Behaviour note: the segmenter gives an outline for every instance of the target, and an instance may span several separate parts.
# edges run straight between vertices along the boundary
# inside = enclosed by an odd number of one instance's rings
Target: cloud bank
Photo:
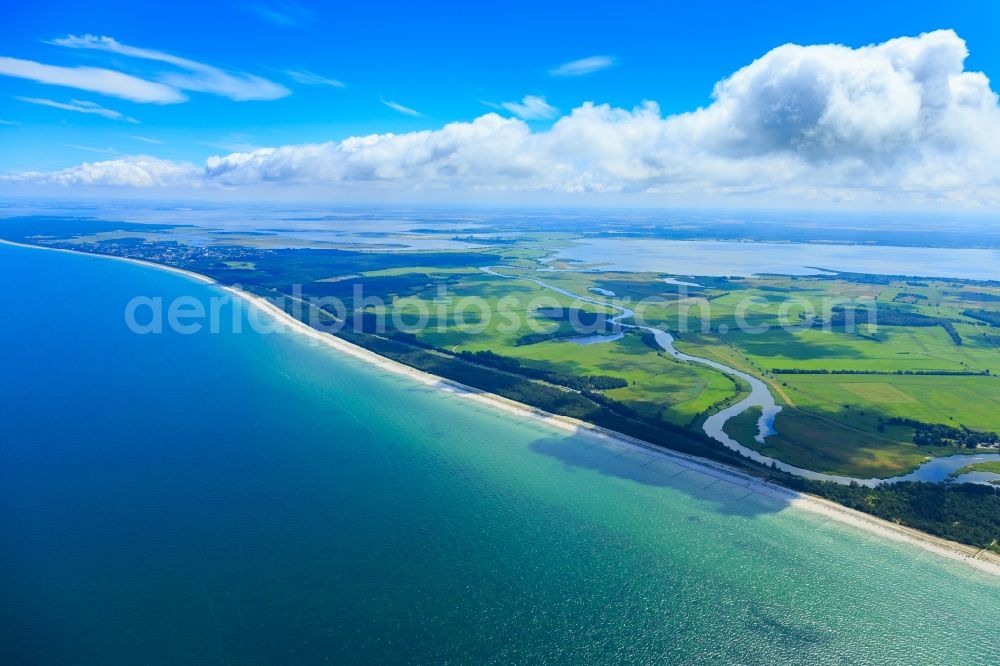
[[[964,70],[967,46],[953,31],[938,31],[855,49],[838,45],[780,46],[715,85],[712,104],[694,111],[665,117],[653,101],[628,109],[585,102],[544,130],[532,131],[523,120],[490,112],[469,122],[454,122],[434,130],[352,137],[342,141],[268,148],[210,157],[201,168],[146,157],[86,164],[50,174],[16,174],[6,179],[73,185],[79,183],[134,186],[250,187],[268,183],[331,187],[380,186],[414,190],[445,189],[508,191],[744,195],[831,200],[858,199],[955,202],[1000,206],[1000,106],[985,74]]]
[[[131,156],[125,158],[89,163],[53,172],[26,172],[13,177],[16,181],[41,183],[71,187],[108,186],[137,188],[170,187],[196,187],[200,185],[201,170],[192,164],[175,162],[148,156]]]

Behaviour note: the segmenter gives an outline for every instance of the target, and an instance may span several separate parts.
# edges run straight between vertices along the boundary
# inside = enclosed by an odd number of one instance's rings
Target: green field
[[[775,427],[779,434],[766,437],[764,445],[756,441],[757,425],[761,412],[756,406],[727,422],[724,429],[731,437],[745,446],[793,465],[817,471],[863,478],[896,476],[910,471],[930,456],[942,454],[933,447],[918,447],[911,443],[912,430],[903,426],[887,426],[883,433],[872,433],[866,429],[834,422],[798,409],[786,407],[776,416]]]
[[[775,418],[775,428],[779,434],[767,438],[764,445],[753,443],[752,448],[791,464],[813,470],[862,478],[895,476],[907,473],[929,457],[956,452],[961,450],[937,450],[933,447],[918,447],[911,442],[912,430],[899,426],[887,427],[884,433],[874,432],[866,428],[832,421],[799,409],[785,408]]]
[[[756,406],[752,406],[740,414],[728,420],[723,427],[723,431],[732,438],[745,446],[752,446],[756,447],[760,445],[754,441],[759,431],[758,426],[759,420],[762,414],[762,409]]]
[[[972,472],[988,472],[996,474],[1000,474],[1000,462],[982,462],[978,463],[974,463],[961,468],[950,475],[953,477]]]
[[[421,342],[451,352],[489,351],[519,360],[526,366],[572,375],[605,375],[619,377],[629,382],[627,387],[605,391],[606,395],[644,415],[678,425],[694,425],[715,410],[735,399],[746,390],[727,375],[696,364],[682,363],[645,345],[638,335],[630,334],[618,340],[587,345],[558,340],[518,345],[518,339],[526,333],[558,331],[558,326],[537,314],[538,308],[574,306],[583,311],[598,313],[613,313],[613,309],[580,302],[524,280],[498,278],[476,272],[450,284],[446,299],[435,300],[433,292],[400,299],[394,304],[398,312],[410,313],[404,320],[414,323],[416,311],[432,312],[427,325],[412,331]],[[560,274],[560,278],[550,283],[587,293],[589,279],[572,274]]]
[[[529,364],[572,374],[605,374],[623,377],[629,382],[629,387],[605,391],[608,397],[622,402],[648,416],[654,416],[679,425],[692,424],[708,414],[713,405],[717,409],[722,401],[728,402],[745,393],[746,388],[737,384],[728,376],[703,366],[679,362],[669,356],[657,354],[648,348],[637,335],[628,335],[614,342],[585,345],[556,341],[515,348],[507,352]]]
[[[777,329],[758,334],[735,331],[727,334],[726,339],[764,369],[814,369],[880,371],[885,372],[908,371],[980,371],[999,366],[1000,351],[972,326],[959,324],[954,327],[962,335],[963,345],[956,345],[942,327],[878,327],[877,332],[869,332],[868,327],[857,335],[823,330],[819,328],[796,331]]]
[[[780,379],[787,384],[786,390],[799,407],[841,422],[868,429],[877,429],[879,418],[901,417],[932,423],[965,425],[978,430],[1000,431],[1000,376],[842,375],[779,375]]]

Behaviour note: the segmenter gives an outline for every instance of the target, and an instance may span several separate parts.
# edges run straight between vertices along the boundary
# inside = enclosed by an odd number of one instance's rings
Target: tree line
[[[907,426],[914,429],[913,443],[917,445],[972,448],[989,447],[1000,445],[1000,437],[997,433],[975,430],[964,425],[957,427],[941,424],[933,424],[907,418],[894,417],[887,420],[886,424]]]

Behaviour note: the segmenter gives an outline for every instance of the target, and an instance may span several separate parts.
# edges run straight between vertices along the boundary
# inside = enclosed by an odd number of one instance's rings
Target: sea
[[[534,663],[887,664],[992,663],[1000,646],[1000,578],[908,544],[894,542],[673,463],[527,419],[368,364],[293,332],[254,331],[250,314],[217,288],[168,271],[104,258],[0,245],[0,633],[0,664]],[[144,333],[127,325],[127,310],[137,297],[144,303],[219,302],[221,326]]]

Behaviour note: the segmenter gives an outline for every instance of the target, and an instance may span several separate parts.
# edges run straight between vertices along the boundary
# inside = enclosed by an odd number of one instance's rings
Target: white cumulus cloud
[[[147,156],[131,156],[118,159],[86,163],[73,167],[52,172],[30,172],[0,177],[0,181],[19,183],[34,183],[64,186],[105,186],[139,188],[160,187],[198,187],[201,183],[201,170],[192,164],[175,162]]]
[[[505,119],[491,112],[469,123],[450,123],[439,130],[354,137],[338,142],[270,148],[209,158],[205,170],[205,180],[226,185],[252,184],[258,182],[283,182],[301,184],[352,182],[389,182],[417,187],[484,186],[494,183],[511,183],[535,177],[539,170],[537,151],[529,149],[534,137],[521,120]]]
[[[688,113],[664,116],[653,101],[628,109],[585,102],[544,130],[534,131],[522,120],[489,113],[469,122],[454,122],[434,130],[353,137],[340,141],[259,149],[210,157],[201,169],[182,165],[187,180],[205,185],[248,186],[264,183],[349,187],[375,183],[400,189],[436,189],[551,192],[644,193],[669,199],[674,195],[758,195],[778,200],[951,202],[1000,207],[1000,106],[984,73],[965,70],[966,44],[948,29],[854,49],[839,45],[779,46],[715,85],[712,104]],[[90,182],[99,182],[92,165],[85,165]],[[120,183],[111,166],[106,166],[105,177]],[[66,169],[59,178],[67,180],[74,169]],[[151,170],[148,182],[159,184]],[[530,107],[527,97],[518,105]]]

